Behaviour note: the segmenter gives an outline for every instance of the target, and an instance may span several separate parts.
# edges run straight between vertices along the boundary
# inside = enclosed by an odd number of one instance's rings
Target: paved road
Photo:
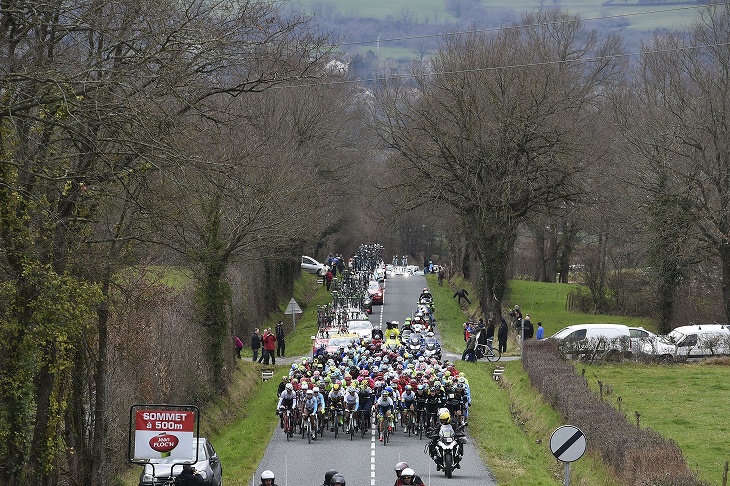
[[[296,435],[289,443],[280,429],[276,429],[270,440],[263,459],[256,473],[256,485],[263,469],[271,469],[276,475],[276,483],[280,486],[317,486],[322,484],[324,473],[330,469],[336,469],[344,475],[349,486],[392,486],[395,480],[394,465],[401,460],[407,462],[428,486],[455,486],[473,484],[492,486],[496,484],[487,468],[481,461],[471,439],[465,446],[465,458],[450,480],[441,472],[437,472],[433,463],[424,451],[426,440],[420,440],[416,437],[409,437],[399,430],[386,447],[382,445],[374,431],[362,438],[357,435],[351,442],[349,436],[338,435],[336,440],[329,431],[319,440],[310,444]],[[383,306],[375,308],[371,320],[385,328],[385,322],[396,320],[402,322],[411,315],[421,291],[427,284],[424,276],[390,276],[386,281]],[[272,397],[272,414],[275,405]],[[453,359],[455,354],[447,357]]]

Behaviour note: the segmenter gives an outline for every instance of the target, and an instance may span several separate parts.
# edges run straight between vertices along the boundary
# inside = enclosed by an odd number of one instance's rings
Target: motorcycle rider
[[[396,479],[394,486],[400,486],[404,484],[401,480],[402,474],[408,471],[413,472],[406,462],[400,462],[395,465]],[[423,481],[421,480],[420,476],[413,474],[412,475],[413,477],[410,483],[406,484],[417,485],[424,485]]]
[[[428,447],[430,457],[436,462],[437,467],[437,471],[442,469],[444,465],[439,454],[436,453],[436,449],[442,429],[448,427],[453,430],[459,444],[456,456],[454,457],[455,465],[458,465],[458,458],[463,455],[463,445],[465,442],[464,433],[458,424],[451,424],[451,415],[447,408],[441,408],[438,413],[438,426],[433,428],[428,431],[427,436],[430,440]]]
[[[409,467],[403,470],[400,476],[399,480],[396,481],[395,486],[409,486],[423,484],[421,480],[415,474],[414,470]],[[417,477],[420,482],[421,483],[415,482]]]
[[[342,475],[338,473],[334,475],[333,475],[331,480],[330,482],[330,486],[346,486],[346,481],[343,475]]]
[[[261,475],[261,486],[277,486],[275,483],[275,476],[273,472],[269,470],[265,470]]]
[[[323,485],[321,486],[330,486],[331,480],[334,475],[338,474],[338,471],[334,470],[330,470],[325,473]]]

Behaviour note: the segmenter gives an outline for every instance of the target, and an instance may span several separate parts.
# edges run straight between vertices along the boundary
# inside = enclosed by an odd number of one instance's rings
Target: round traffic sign
[[[553,454],[558,460],[565,462],[572,462],[577,460],[585,453],[586,447],[586,438],[582,431],[577,427],[570,425],[565,425],[556,429],[551,436],[550,443],[550,447]]]

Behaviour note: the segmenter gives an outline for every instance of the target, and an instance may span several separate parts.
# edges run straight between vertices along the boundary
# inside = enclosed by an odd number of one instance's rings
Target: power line
[[[559,21],[531,24],[503,26],[491,28],[452,32],[436,34],[428,34],[413,36],[396,37],[383,39],[379,37],[377,40],[361,41],[356,41],[338,44],[339,47],[346,46],[368,45],[378,42],[389,42],[424,39],[479,33],[499,32],[508,30],[519,29],[544,25],[552,25],[570,22],[575,20],[562,20]],[[674,7],[676,8],[622,14],[610,15],[580,19],[580,21],[585,22],[600,20],[607,20],[625,18],[643,15],[689,10],[695,10],[701,7],[701,5],[693,5],[695,6]],[[722,5],[725,3],[712,4],[715,5]]]

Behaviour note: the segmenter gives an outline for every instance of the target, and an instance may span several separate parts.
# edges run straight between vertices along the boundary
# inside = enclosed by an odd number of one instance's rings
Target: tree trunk
[[[534,273],[534,280],[541,282],[545,282],[547,277],[546,268],[545,235],[544,226],[540,224],[535,225],[533,230],[536,253],[536,269]]]
[[[723,276],[722,286],[723,302],[726,318],[726,322],[730,322],[730,244],[726,243],[720,245],[720,254]]]
[[[545,277],[544,282],[556,283],[557,277],[557,261],[558,249],[557,226],[556,224],[550,224],[550,233],[547,242],[548,243],[545,262]]]

